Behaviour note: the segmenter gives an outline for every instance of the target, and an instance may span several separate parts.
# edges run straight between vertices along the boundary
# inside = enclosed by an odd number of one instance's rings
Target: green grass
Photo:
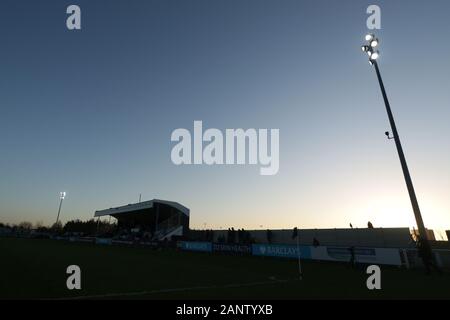
[[[250,256],[244,257],[185,252],[179,252],[174,250],[154,251],[148,248],[112,246],[103,246],[48,240],[0,238],[0,298],[61,298],[109,295],[108,298],[143,299],[267,299],[337,298],[450,298],[450,274],[426,276],[421,270],[401,270],[394,268],[382,267],[382,290],[369,291],[366,287],[367,276],[364,270],[352,270],[346,265],[303,261],[304,277],[302,281],[298,280],[297,261],[255,257]],[[82,276],[82,290],[67,290],[66,285],[66,267],[72,264],[80,265]]]

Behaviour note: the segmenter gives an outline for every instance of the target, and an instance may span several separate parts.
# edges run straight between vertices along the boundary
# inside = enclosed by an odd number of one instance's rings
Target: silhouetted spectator
[[[250,244],[251,242],[251,237],[250,232],[246,231],[245,232],[245,242],[246,244]]]
[[[227,233],[227,243],[231,243],[232,234],[230,233],[232,233],[230,228],[228,228]]]
[[[267,230],[266,235],[268,243],[271,243],[272,241],[272,231],[268,229]]]
[[[349,262],[351,267],[354,268],[355,266],[356,261],[355,260],[355,249],[352,245],[348,250],[350,251],[350,260]]]
[[[368,223],[368,227],[369,229],[373,229],[374,228],[372,223],[369,221]]]
[[[293,230],[292,239],[296,239],[298,235],[298,229],[296,226]]]
[[[431,268],[432,268],[440,274],[442,274],[442,270],[435,264],[431,247],[428,241],[423,241],[419,235],[417,244],[419,257],[420,256],[421,257],[427,274],[431,274]]]
[[[240,234],[239,244],[240,243],[245,243],[246,241],[246,232],[243,227],[240,231],[241,231]]]
[[[314,237],[313,240],[313,246],[316,247],[320,246],[320,242]]]

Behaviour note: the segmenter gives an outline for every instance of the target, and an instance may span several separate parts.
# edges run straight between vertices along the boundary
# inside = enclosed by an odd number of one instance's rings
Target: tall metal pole
[[[62,203],[64,199],[62,196],[60,199],[60,201],[57,217],[55,225],[56,224],[57,224],[59,220],[60,213],[61,211]]]
[[[386,93],[384,85],[381,76],[377,61],[372,61],[375,68],[379,84],[381,89],[389,120],[399,157],[403,172],[404,178],[406,183],[410,198],[417,225],[419,230],[420,237],[422,241],[428,242],[428,237],[425,226],[423,221],[413,185],[413,183],[409,171],[397,129],[391,109]]]

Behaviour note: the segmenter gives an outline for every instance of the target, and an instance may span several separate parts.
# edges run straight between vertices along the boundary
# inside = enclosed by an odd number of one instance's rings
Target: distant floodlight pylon
[[[66,196],[66,192],[64,191],[62,192],[60,192],[60,200],[58,212],[56,221],[55,225],[57,225],[59,221],[59,218],[62,206],[62,203]]]

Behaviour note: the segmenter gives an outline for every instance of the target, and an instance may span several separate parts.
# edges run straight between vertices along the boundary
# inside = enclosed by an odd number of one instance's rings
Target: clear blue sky
[[[59,191],[68,191],[62,213],[62,220],[91,218],[95,210],[135,202],[141,192],[144,199],[160,198],[178,201],[191,209],[191,226],[260,228],[327,227],[365,226],[369,219],[377,226],[414,226],[414,220],[395,147],[384,135],[389,126],[375,74],[359,48],[367,31],[365,10],[369,4],[379,4],[382,10],[381,51],[380,66],[392,105],[426,224],[432,228],[450,229],[450,59],[450,1],[310,1],[290,0],[80,1],[1,1],[0,8],[0,200],[0,218],[1,222],[40,221],[52,224],[57,212]],[[194,120],[201,120],[206,128],[280,128],[280,170],[276,176],[259,176],[259,166],[175,166],[170,159],[170,133],[177,128],[192,128]],[[77,3],[82,9],[82,31],[66,30],[66,6]]]

